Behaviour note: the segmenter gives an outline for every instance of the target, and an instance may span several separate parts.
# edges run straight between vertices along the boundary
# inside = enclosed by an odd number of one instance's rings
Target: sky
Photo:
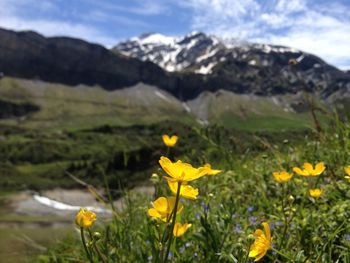
[[[170,36],[180,36],[193,31],[199,31],[225,38],[235,38],[252,42],[282,45],[299,49],[319,56],[326,61],[342,69],[350,69],[350,0],[0,0],[0,27],[15,30],[34,30],[46,36],[70,36],[111,47],[120,41],[149,32],[155,32]]]

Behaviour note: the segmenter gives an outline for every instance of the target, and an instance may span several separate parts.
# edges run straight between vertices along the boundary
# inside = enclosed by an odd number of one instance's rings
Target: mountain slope
[[[28,31],[20,32],[16,32],[8,30],[0,29],[0,71],[9,76],[31,79],[40,79],[46,81],[74,85],[82,84],[91,85],[97,84],[108,90],[113,90],[127,86],[132,86],[139,82],[142,82],[159,86],[165,85],[171,80],[162,69],[150,62],[142,62],[136,59],[130,58],[114,53],[99,45],[91,44],[82,40],[64,37],[60,37],[46,38],[34,32]]]
[[[317,57],[287,48],[264,45],[250,45],[237,43],[229,46],[215,38],[209,37],[201,33],[190,35],[175,43],[181,48],[174,51],[163,50],[164,45],[172,47],[172,40],[166,38],[147,36],[148,41],[140,42],[142,47],[149,45],[150,59],[157,54],[170,55],[178,54],[173,62],[172,67],[178,66],[182,71],[168,72],[156,65],[157,61],[142,61],[136,58],[127,57],[114,50],[113,52],[99,45],[91,44],[81,40],[63,37],[55,38],[46,38],[34,32],[17,32],[0,29],[0,71],[9,76],[30,79],[38,79],[49,82],[66,84],[72,86],[83,84],[91,86],[98,85],[107,90],[115,90],[135,85],[140,82],[151,85],[168,92],[177,98],[183,101],[194,99],[204,91],[215,92],[219,90],[225,90],[241,94],[253,94],[263,96],[277,95],[295,93],[303,90],[317,94],[323,100],[335,92],[350,89],[350,74],[329,65]],[[287,64],[290,59],[297,59],[301,62],[293,66]],[[151,44],[154,39],[161,39],[162,44],[158,46]],[[208,74],[197,74],[204,71]]]
[[[119,43],[113,49],[131,57],[137,58],[144,61],[151,61],[169,71],[200,73],[205,80],[201,89],[214,91],[220,89],[230,90],[237,93],[253,93],[259,95],[293,93],[302,90],[313,92],[319,92],[324,98],[336,91],[350,88],[350,73],[339,70],[317,57],[291,48],[279,46],[245,43],[235,41],[221,40],[214,36],[210,36],[196,32],[177,39],[156,34],[148,34]],[[292,59],[297,60],[299,64],[292,66],[288,63]]]
[[[178,120],[184,123],[191,123],[195,118],[187,112],[182,103],[168,93],[153,86],[140,83],[128,88],[111,91],[107,91],[98,86],[91,86],[81,85],[73,87],[61,84],[54,84],[36,80],[30,80],[11,78],[6,77],[0,80],[0,101],[5,102],[0,104],[0,110],[3,116],[1,123],[26,128],[68,128],[79,129],[108,125],[124,126],[150,124],[166,120]],[[1,106],[5,103],[15,105],[27,105],[28,110],[20,116],[13,116],[12,112]],[[36,111],[31,110],[33,107]]]

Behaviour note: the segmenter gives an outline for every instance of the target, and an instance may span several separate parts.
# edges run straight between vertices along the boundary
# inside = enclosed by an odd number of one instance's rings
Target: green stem
[[[281,249],[284,243],[284,242],[288,227],[288,222],[287,217],[284,210],[285,210],[285,201],[284,203],[285,196],[285,194],[286,196],[285,191],[286,193],[285,188],[283,184],[282,189],[282,210],[284,218],[284,228],[281,241],[280,242],[278,249]]]
[[[82,226],[80,229],[82,242],[83,244],[84,249],[90,262],[93,263],[93,261],[91,257],[91,254],[90,254],[88,249],[86,245],[86,242],[84,233],[84,229]]]
[[[103,256],[101,252],[96,244],[95,239],[94,241],[93,236],[89,228],[88,230],[89,234],[91,239],[93,243],[93,246],[97,253],[100,259],[103,263],[107,263],[106,259]]]
[[[250,248],[252,244],[251,242],[248,247],[247,252],[245,258],[243,262],[246,263],[249,257]]]
[[[178,187],[176,197],[175,204],[173,212],[173,216],[172,223],[170,231],[170,235],[168,243],[168,245],[164,261],[162,262],[167,262],[173,237],[173,232],[175,225],[177,210],[178,205],[179,201],[180,194],[181,182],[178,182]]]
[[[271,249],[279,255],[289,260],[291,261],[289,262],[293,262],[293,259],[292,259],[288,256],[284,254],[278,250],[271,247]]]

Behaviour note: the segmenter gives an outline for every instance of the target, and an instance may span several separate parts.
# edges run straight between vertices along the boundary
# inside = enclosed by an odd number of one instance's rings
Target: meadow
[[[255,104],[248,96],[228,95],[224,92],[203,95],[202,99],[188,103],[193,111],[204,112],[211,124],[202,125],[196,116],[186,111],[182,103],[152,87],[145,85],[109,93],[101,89],[82,86],[74,87],[5,77],[0,82],[0,95],[11,115],[11,107],[20,108],[36,105],[36,110],[19,117],[4,118],[0,122],[0,168],[1,204],[9,196],[30,188],[38,192],[48,189],[85,189],[93,193],[99,201],[112,211],[110,219],[86,210],[68,219],[76,228],[32,262],[249,262],[256,260],[263,262],[350,262],[349,192],[350,176],[350,124],[342,114],[334,114],[322,105],[314,118],[307,108],[302,112],[284,111],[283,102],[291,102],[294,98],[282,97],[280,106],[267,98]],[[0,216],[0,223],[35,221],[39,219],[10,214],[5,211]],[[141,184],[154,189],[153,195],[134,192],[134,187]],[[162,141],[163,134],[178,135],[177,142]],[[5,228],[4,248],[12,231]],[[122,209],[116,208],[115,200],[122,203]],[[208,111],[202,111],[201,105],[208,105]],[[101,196],[94,190],[105,189]],[[44,237],[47,232],[42,228]]]
[[[350,229],[349,224],[350,212],[350,123],[341,121],[334,115],[334,121],[321,130],[298,133],[254,134],[238,136],[221,127],[193,128],[187,137],[173,129],[169,132],[162,130],[152,138],[162,145],[161,134],[178,134],[178,142],[166,142],[156,153],[154,166],[148,168],[148,178],[155,189],[154,196],[139,194],[124,189],[124,209],[118,211],[113,204],[113,185],[106,185],[106,194],[98,198],[113,211],[110,220],[100,219],[99,215],[82,209],[72,221],[76,223],[76,231],[36,260],[36,262],[254,262],[350,262]],[[129,165],[138,162],[129,159]]]

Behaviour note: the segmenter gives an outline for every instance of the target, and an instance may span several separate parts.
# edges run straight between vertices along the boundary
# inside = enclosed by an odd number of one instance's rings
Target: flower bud
[[[93,239],[97,241],[101,239],[102,236],[101,233],[97,232],[94,232],[93,235]]]

